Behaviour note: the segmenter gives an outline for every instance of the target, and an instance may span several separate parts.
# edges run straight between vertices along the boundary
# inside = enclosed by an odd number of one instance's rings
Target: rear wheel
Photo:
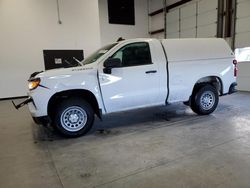
[[[87,102],[83,100],[79,99],[67,99],[58,105],[54,121],[54,125],[57,130],[62,134],[65,136],[70,137],[77,137],[86,134],[91,128],[93,124],[94,120],[94,113],[92,108],[90,104]]]
[[[212,113],[216,108],[218,104],[219,98],[218,91],[211,85],[207,84],[196,88],[193,93],[191,99],[191,109],[196,113],[200,115],[206,115]]]

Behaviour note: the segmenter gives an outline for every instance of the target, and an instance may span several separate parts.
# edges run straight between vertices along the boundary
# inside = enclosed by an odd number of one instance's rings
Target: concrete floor
[[[217,110],[210,116],[197,116],[187,107],[181,104],[175,104],[167,107],[153,108],[116,114],[106,117],[103,123],[96,119],[93,129],[86,136],[75,139],[66,139],[59,136],[50,130],[34,124],[26,107],[17,111],[13,108],[10,101],[0,101],[0,186],[5,188],[12,187],[69,187],[99,187],[103,188],[134,187],[144,187],[148,188],[157,187],[188,187],[192,188],[209,187],[233,187],[237,188],[250,187],[250,93],[241,92],[233,95],[222,97]]]

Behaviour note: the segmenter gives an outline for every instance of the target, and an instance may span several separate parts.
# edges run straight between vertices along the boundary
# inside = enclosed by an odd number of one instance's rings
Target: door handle
[[[153,73],[157,73],[157,71],[155,70],[151,70],[149,71],[144,72],[147,74]]]

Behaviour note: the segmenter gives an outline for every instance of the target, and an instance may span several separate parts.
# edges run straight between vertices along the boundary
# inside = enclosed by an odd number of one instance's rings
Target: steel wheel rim
[[[86,125],[87,119],[87,114],[85,110],[77,106],[71,106],[73,107],[66,108],[63,112],[60,119],[62,127],[66,130],[71,132],[75,132],[80,130]]]
[[[202,108],[202,109],[207,110],[209,110],[214,106],[215,102],[215,96],[213,92],[209,91],[205,91],[201,96],[200,100],[200,104]]]

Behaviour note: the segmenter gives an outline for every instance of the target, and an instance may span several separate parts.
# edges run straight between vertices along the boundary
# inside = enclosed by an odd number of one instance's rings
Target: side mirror
[[[103,65],[104,67],[103,72],[107,74],[111,74],[111,70],[112,68],[121,67],[122,64],[120,59],[118,58],[107,58],[109,59],[105,60]]]

